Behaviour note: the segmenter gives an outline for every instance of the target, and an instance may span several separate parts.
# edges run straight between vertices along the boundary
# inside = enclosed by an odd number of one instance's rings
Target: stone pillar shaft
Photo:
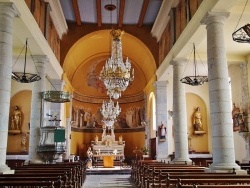
[[[0,108],[0,135],[1,139],[0,146],[0,172],[8,171],[10,169],[6,165],[6,157],[7,145],[8,135],[9,115],[10,101],[11,85],[12,63],[12,52],[13,30],[13,20],[16,15],[17,17],[17,12],[15,8],[13,3],[0,3]]]
[[[156,101],[156,121],[157,129],[159,132],[159,128],[158,128],[162,123],[167,127],[167,104],[167,81],[156,81],[155,83]],[[163,159],[167,159],[168,155],[168,149],[167,140],[168,138],[166,134],[166,141],[164,142],[160,142],[159,139],[160,139],[158,135],[158,141],[157,154],[156,158],[159,160]],[[160,133],[157,134],[160,135]]]
[[[39,74],[41,78],[42,79],[34,83],[32,91],[31,107],[30,124],[30,129],[29,150],[29,158],[30,162],[35,163],[42,160],[41,159],[41,158],[36,151],[39,144],[40,138],[40,129],[42,118],[42,101],[41,92],[45,91],[46,87],[45,88],[46,71],[45,66],[48,60],[46,56],[33,56],[33,58]]]
[[[208,65],[209,92],[210,106],[210,116],[211,120],[212,140],[213,162],[210,166],[210,170],[232,170],[232,168],[239,169],[239,166],[235,162],[234,144],[233,131],[231,110],[230,87],[229,82],[227,62],[225,49],[224,38],[224,25],[226,18],[230,15],[227,13],[209,13],[204,20],[207,26],[207,43]]]
[[[184,70],[184,65],[185,61],[183,60],[179,60],[181,61],[175,61],[171,64],[173,64],[173,118],[174,132],[175,152],[175,156],[174,161],[179,162],[192,162],[189,158],[188,143],[187,122],[186,105],[185,88],[184,84],[180,82],[180,80]]]

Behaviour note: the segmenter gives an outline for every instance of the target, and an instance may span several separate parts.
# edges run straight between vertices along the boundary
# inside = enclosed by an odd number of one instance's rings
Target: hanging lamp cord
[[[246,0],[246,2],[240,17],[235,28],[234,33],[238,27],[238,25],[241,19],[247,5],[248,1],[249,0]]]

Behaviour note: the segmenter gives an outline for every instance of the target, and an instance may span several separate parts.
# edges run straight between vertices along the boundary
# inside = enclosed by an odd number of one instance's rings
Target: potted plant
[[[148,153],[149,155],[149,149],[145,146],[144,145],[141,149],[141,152],[143,156],[143,158],[148,157],[149,157]]]

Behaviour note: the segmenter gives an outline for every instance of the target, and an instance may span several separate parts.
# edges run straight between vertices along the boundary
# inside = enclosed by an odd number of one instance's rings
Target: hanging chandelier
[[[237,42],[242,43],[250,43],[250,24],[246,24],[246,25],[241,27],[232,33],[232,39]],[[241,19],[243,14],[248,2],[248,0],[247,0],[242,12],[242,13],[237,24],[236,28],[237,28],[239,23]]]
[[[19,55],[15,63],[16,63],[24,48],[25,46],[25,53],[24,68],[23,72],[12,72],[12,79],[17,81],[21,83],[29,83],[37,81],[38,81],[42,78],[37,74],[29,73],[26,72],[27,56],[28,43],[28,39],[26,39],[26,41],[25,45]]]
[[[103,116],[103,122],[109,127],[110,127],[114,124],[115,120],[120,113],[121,112],[121,108],[119,106],[118,101],[115,107],[113,100],[112,102],[111,98],[109,101],[110,102],[105,102],[104,100],[100,111]]]
[[[187,76],[181,79],[180,81],[183,83],[193,86],[198,86],[204,84],[206,82],[208,82],[208,77],[206,76],[199,76],[198,73],[197,65],[195,49],[195,44],[193,44],[194,58],[194,76]]]
[[[134,80],[134,68],[131,73],[131,64],[127,57],[125,63],[123,62],[122,47],[121,36],[122,32],[120,29],[116,30],[112,29],[111,34],[112,38],[112,46],[111,57],[107,60],[105,65],[101,71],[100,74],[100,80],[102,80],[107,90],[107,95],[115,99],[117,99],[121,96],[121,92],[125,91],[128,86],[130,82]]]

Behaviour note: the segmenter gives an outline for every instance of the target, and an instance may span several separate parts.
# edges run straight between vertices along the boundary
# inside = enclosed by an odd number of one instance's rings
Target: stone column
[[[13,3],[2,3],[1,1],[0,6],[0,108],[0,139],[1,137],[0,146],[0,172],[4,172],[10,170],[6,165],[6,157],[7,145],[8,135],[9,115],[10,101],[11,85],[12,63],[12,53],[13,31],[13,18],[19,14],[15,8]]]
[[[191,161],[189,158],[188,140],[187,123],[186,102],[185,90],[185,86],[184,84],[180,82],[181,77],[184,71],[184,68],[185,60],[177,60],[172,62],[173,66],[173,119],[174,131],[175,153],[175,157],[173,161],[176,162],[184,162],[191,163]]]
[[[227,63],[224,40],[224,25],[226,18],[230,15],[227,13],[215,13],[209,12],[206,16],[203,21],[206,24],[207,34],[208,73],[209,85],[210,112],[212,139],[213,163],[209,166],[211,171],[222,170],[232,170],[234,167],[236,170],[241,168],[235,163],[235,155],[234,144],[233,131],[231,109],[230,91],[228,71]]]
[[[167,81],[156,81],[155,84],[156,102],[156,120],[157,130],[160,131],[158,127],[162,124],[167,127],[167,121],[168,117],[167,112]],[[158,131],[157,140],[158,140],[157,145],[158,143],[156,159],[159,160],[166,160],[168,157],[168,146],[167,142],[168,138],[166,133],[166,139],[165,141],[161,141],[161,140],[159,137],[160,133]]]
[[[242,159],[242,162],[247,163],[250,161],[249,144],[250,140],[249,135],[250,114],[249,105],[249,96],[248,77],[248,69],[246,61],[245,63],[240,63],[241,75],[241,83],[242,101],[242,107],[244,111],[244,115],[245,125],[244,130],[241,130],[240,135],[244,138],[245,142],[245,146],[246,154],[245,158]]]
[[[48,62],[48,58],[45,56],[40,55],[42,56],[33,56],[33,59],[35,64],[37,68],[38,74],[39,74],[41,78],[42,79],[34,83],[32,91],[31,107],[30,124],[30,128],[29,149],[29,153],[28,160],[32,163],[38,163],[42,161],[40,156],[39,155],[36,151],[39,144],[40,138],[40,127],[42,124],[43,117],[42,116],[42,101],[41,92],[45,91],[46,89],[45,83],[46,75],[46,69],[45,67]]]

